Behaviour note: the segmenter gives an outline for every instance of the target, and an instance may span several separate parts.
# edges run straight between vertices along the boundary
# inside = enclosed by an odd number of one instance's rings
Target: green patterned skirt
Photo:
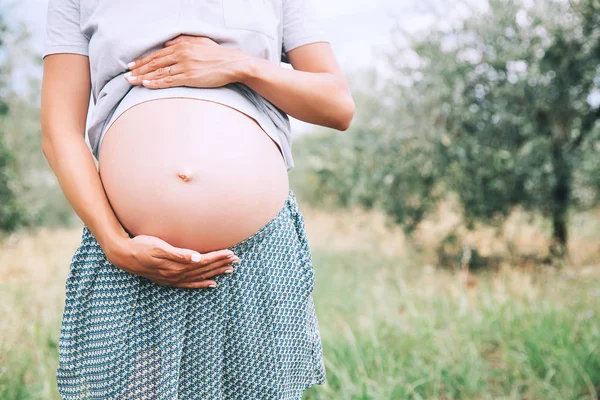
[[[303,218],[291,188],[286,202],[276,216],[252,236],[230,248],[240,259],[233,274],[222,274],[211,278],[219,284],[216,288],[194,289],[168,287],[122,270],[110,263],[90,230],[84,225],[81,243],[74,254],[66,282],[66,298],[59,343],[59,362],[56,374],[58,388],[63,399],[200,400],[299,400],[305,390],[314,384],[325,384],[326,378],[319,328],[312,295],[316,281]]]

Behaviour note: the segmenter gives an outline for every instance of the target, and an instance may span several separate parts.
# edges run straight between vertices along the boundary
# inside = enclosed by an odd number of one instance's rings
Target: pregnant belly
[[[115,214],[127,232],[132,236],[144,234],[159,237],[174,246],[196,250],[203,253],[230,247],[249,237],[276,216],[284,204],[289,192],[287,169],[278,146],[252,118],[234,109],[216,102],[190,98],[164,98],[143,102],[128,109],[116,119],[104,136],[99,157],[99,171],[106,194]]]

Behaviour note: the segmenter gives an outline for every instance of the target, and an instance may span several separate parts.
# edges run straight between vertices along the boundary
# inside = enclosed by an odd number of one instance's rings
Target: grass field
[[[463,271],[453,272],[441,269],[414,254],[399,233],[387,230],[372,216],[348,218],[306,209],[306,222],[313,253],[317,281],[314,294],[324,347],[328,383],[305,392],[306,399],[597,399],[600,388],[600,269],[592,264],[564,269],[503,267],[497,271],[472,275]],[[0,399],[59,399],[55,386],[58,338],[68,264],[80,238],[80,229],[44,231],[31,235],[14,237],[0,248]],[[589,246],[590,232],[581,246]]]

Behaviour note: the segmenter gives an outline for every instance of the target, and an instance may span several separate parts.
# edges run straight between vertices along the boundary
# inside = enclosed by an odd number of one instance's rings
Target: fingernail
[[[142,80],[142,83],[145,85],[150,83],[150,80]]]
[[[229,274],[232,273],[233,273],[233,269],[229,269],[224,272]]]
[[[230,263],[233,264],[239,264],[240,262],[240,260],[238,259],[235,260]]]
[[[127,64],[128,69],[129,68],[132,68],[135,64],[135,62],[131,62]]]
[[[130,76],[126,78],[128,79],[127,80],[131,82],[136,80],[138,78],[134,76]]]
[[[213,288],[217,286],[216,284],[213,284],[209,285],[209,287]]]
[[[128,73],[127,71],[124,75],[125,78],[129,78],[127,77],[131,76],[132,72],[130,70]]]
[[[201,261],[201,257],[202,258],[200,254],[198,253],[193,253],[191,257],[191,259],[193,262],[197,262]]]

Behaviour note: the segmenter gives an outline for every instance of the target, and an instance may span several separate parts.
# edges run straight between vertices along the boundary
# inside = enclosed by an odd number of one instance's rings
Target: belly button
[[[178,177],[184,181],[185,182],[187,182],[191,180],[192,178],[192,173],[190,169],[188,168],[186,168],[186,169],[179,173],[178,172]]]

